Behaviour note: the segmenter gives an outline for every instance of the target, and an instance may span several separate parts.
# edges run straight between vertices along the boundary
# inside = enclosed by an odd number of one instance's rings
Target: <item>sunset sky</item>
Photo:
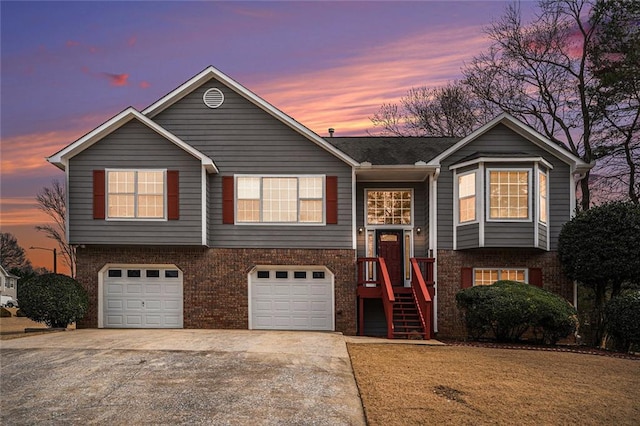
[[[31,246],[54,248],[55,243],[36,232],[33,227],[48,220],[36,207],[35,194],[54,179],[64,181],[64,174],[44,159],[127,107],[144,108],[211,64],[317,133],[325,135],[328,127],[336,128],[336,136],[361,135],[374,130],[369,119],[383,103],[396,102],[409,88],[422,85],[437,86],[461,77],[461,66],[489,45],[482,28],[499,18],[507,3],[499,1],[347,2],[128,2],[1,2],[0,6],[1,22],[1,78],[0,131],[1,143],[0,220],[2,231],[14,233],[34,264],[52,269],[51,252],[27,249]],[[535,2],[521,2],[525,18],[535,11]]]

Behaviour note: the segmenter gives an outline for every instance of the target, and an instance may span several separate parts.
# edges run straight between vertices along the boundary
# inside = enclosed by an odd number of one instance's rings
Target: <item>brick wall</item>
[[[90,307],[84,319],[77,324],[79,328],[98,327],[98,273],[107,263],[118,264],[175,264],[183,273],[184,287],[184,328],[248,329],[248,292],[247,273],[256,265],[324,265],[335,274],[335,330],[352,335],[356,333],[356,301],[355,250],[263,249],[212,249],[197,247],[88,247],[77,250],[77,280],[89,291]]]
[[[438,250],[437,266],[438,336],[455,337],[465,337],[464,326],[455,302],[455,295],[461,288],[461,268],[465,267],[486,268],[498,268],[502,267],[515,268],[541,268],[543,276],[543,288],[560,295],[573,302],[573,283],[563,275],[556,252],[548,252],[532,249],[477,249],[461,251]]]

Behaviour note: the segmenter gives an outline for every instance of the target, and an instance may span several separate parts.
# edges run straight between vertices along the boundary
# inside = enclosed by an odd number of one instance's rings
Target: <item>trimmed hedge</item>
[[[625,352],[629,351],[632,345],[640,345],[640,290],[633,290],[625,292],[610,300],[605,307],[605,318],[608,335],[613,338],[616,348]]]
[[[63,328],[83,317],[88,307],[88,296],[83,287],[75,280],[69,276],[58,274],[46,274],[30,278],[18,287],[20,306],[20,310],[31,320],[45,323],[48,327]]]
[[[497,341],[518,341],[528,329],[532,332],[535,342],[542,343],[555,344],[558,340],[575,332],[577,325],[577,316],[575,308],[564,299],[559,296],[534,286],[512,281],[503,280],[488,286],[476,286],[459,291],[456,295],[456,301],[463,314],[465,325],[470,338],[477,340],[490,332]]]

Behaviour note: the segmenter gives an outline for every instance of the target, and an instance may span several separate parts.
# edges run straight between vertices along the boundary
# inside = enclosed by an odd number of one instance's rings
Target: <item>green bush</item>
[[[622,293],[608,302],[605,308],[605,319],[608,334],[614,339],[614,344],[616,348],[625,352],[629,351],[632,345],[640,345],[640,290],[630,290]]]
[[[82,318],[88,307],[88,295],[82,286],[72,278],[64,275],[56,274],[46,274],[44,275],[36,276],[20,284],[18,290],[21,309],[27,317],[36,322],[44,322],[48,327],[65,328],[70,324]]]
[[[12,317],[12,313],[7,309],[3,307],[1,308],[0,309],[0,317]]]
[[[457,292],[456,299],[458,306],[463,313],[467,332],[473,339],[477,339],[490,332],[497,341],[518,341],[526,331],[530,329],[536,342],[554,344],[561,338],[565,337],[575,331],[577,324],[575,309],[565,300],[561,297],[536,287],[513,281],[499,281],[490,286],[477,286]]]

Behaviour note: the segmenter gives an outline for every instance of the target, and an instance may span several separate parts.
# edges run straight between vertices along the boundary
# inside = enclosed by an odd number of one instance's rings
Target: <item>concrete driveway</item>
[[[0,424],[184,424],[247,425],[264,424],[365,425],[362,407],[343,336],[333,333],[227,330],[110,330],[84,329],[1,341],[1,379]]]

